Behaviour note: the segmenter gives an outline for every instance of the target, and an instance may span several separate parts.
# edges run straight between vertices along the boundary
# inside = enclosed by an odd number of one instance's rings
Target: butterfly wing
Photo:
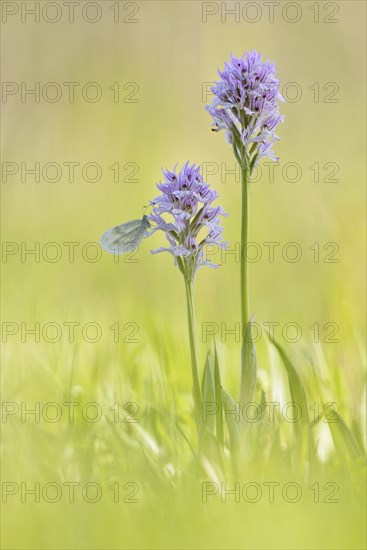
[[[114,254],[120,254],[135,251],[138,247],[145,235],[150,224],[146,216],[144,216],[143,219],[133,220],[114,227],[105,232],[100,239],[100,244],[103,249]]]

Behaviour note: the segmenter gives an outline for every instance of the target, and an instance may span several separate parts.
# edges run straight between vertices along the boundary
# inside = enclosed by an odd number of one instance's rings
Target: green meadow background
[[[2,364],[2,548],[244,548],[252,549],[365,548],[363,455],[365,447],[365,68],[365,3],[357,1],[319,2],[319,23],[315,22],[315,2],[296,2],[303,12],[299,22],[289,23],[280,15],[286,3],[281,1],[271,24],[262,2],[260,21],[253,23],[221,13],[221,3],[209,3],[216,12],[204,22],[202,1],[166,1],[120,2],[120,22],[113,22],[112,2],[101,2],[102,20],[92,24],[81,18],[81,6],[75,8],[75,22],[69,24],[64,6],[60,22],[21,20],[20,11],[2,23],[2,82],[33,85],[57,82],[62,88],[62,99],[53,103],[15,94],[2,97]],[[197,460],[183,279],[168,254],[152,256],[150,250],[166,244],[160,233],[143,242],[136,256],[118,261],[104,252],[93,262],[97,249],[93,244],[107,228],[140,216],[155,194],[162,169],[189,161],[206,166],[208,182],[219,191],[221,204],[229,215],[224,221],[224,236],[233,248],[240,237],[240,182],[219,168],[234,169],[234,157],[222,134],[213,133],[203,94],[232,51],[237,56],[254,48],[275,63],[282,84],[288,83],[289,99],[280,108],[286,119],[277,130],[282,140],[274,147],[280,159],[272,182],[266,165],[251,191],[251,239],[261,247],[263,257],[250,265],[250,307],[263,332],[257,346],[259,383],[255,397],[258,402],[263,389],[267,401],[291,402],[287,373],[262,324],[276,321],[275,336],[293,362],[305,388],[309,406],[333,402],[338,405],[339,432],[320,418],[313,430],[315,462],[312,468],[296,454],[294,425],[277,416],[275,424],[266,423],[245,432],[239,472],[231,471],[227,447],[223,464],[212,454],[199,464]],[[226,256],[219,270],[202,269],[195,279],[195,293],[200,366],[213,345],[213,338],[203,339],[203,323],[217,323],[215,336],[223,384],[236,401],[239,397],[240,343],[226,331],[239,322],[239,262],[234,255]],[[252,503],[215,494],[202,503],[202,482],[225,483],[232,489],[235,483],[298,482],[304,491],[299,502],[289,503],[281,496]],[[21,162],[30,168],[35,164],[59,163],[63,173],[56,183],[21,175]],[[62,498],[54,503],[21,494],[21,483],[30,489],[37,483],[64,486]],[[64,412],[58,422],[21,416],[22,407],[32,408],[58,402]],[[94,504],[83,499],[80,488],[91,481],[102,487],[102,498]],[[97,82],[103,91],[100,101],[93,103],[82,98],[81,90],[87,82]],[[289,242],[298,243],[303,257],[295,264],[284,260],[280,251]],[[104,413],[98,422],[87,422],[81,413],[83,405],[95,401]],[[81,168],[91,162],[100,164],[102,175],[98,182],[85,181]],[[41,333],[46,323],[57,323],[62,329],[60,340],[52,344]],[[94,344],[83,338],[82,327],[97,322],[103,334]],[[281,332],[286,323],[298,323],[303,336],[293,344]],[[61,259],[47,262],[42,254],[48,243],[58,243]],[[338,502],[323,502],[326,482],[339,485]],[[292,168],[282,176],[286,163],[297,163],[302,174],[294,183]],[[78,402],[74,422],[68,422],[66,402]],[[273,263],[268,260],[265,242],[278,242]],[[78,82],[73,103],[69,102],[65,82]],[[137,403],[136,424],[125,421],[135,407],[123,410],[126,403]],[[69,181],[65,162],[77,162],[74,182]],[[78,483],[72,504],[63,483]],[[315,502],[309,485],[320,483],[321,501]],[[32,328],[40,322],[40,342],[23,330]],[[13,483],[20,491],[4,497],[4,483]],[[110,165],[120,163],[120,180],[115,183]],[[40,246],[39,260],[20,251]],[[138,485],[137,503],[122,501]],[[64,323],[77,322],[73,343]],[[121,100],[115,103],[111,86],[118,81]],[[119,502],[114,502],[111,485],[120,483]],[[117,322],[122,329],[117,343],[110,327]],[[78,243],[71,262],[65,243]],[[319,324],[321,342],[316,342],[310,327]],[[18,172],[5,178],[9,163],[16,163]],[[320,182],[314,182],[314,163],[319,164]],[[337,326],[336,342],[324,341]],[[136,167],[135,181],[122,181]],[[322,180],[335,169],[334,182]],[[324,262],[334,249],[336,262]],[[320,261],[314,262],[315,246],[320,250]],[[110,406],[121,411],[118,423]],[[13,402],[13,415],[3,414]],[[339,22],[324,22],[327,16]]]

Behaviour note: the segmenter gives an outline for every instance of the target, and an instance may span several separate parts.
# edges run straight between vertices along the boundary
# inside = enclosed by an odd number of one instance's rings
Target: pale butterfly
[[[113,254],[119,254],[136,251],[151,225],[146,215],[144,215],[142,219],[134,220],[121,224],[110,229],[103,234],[100,239],[100,244],[103,249]]]

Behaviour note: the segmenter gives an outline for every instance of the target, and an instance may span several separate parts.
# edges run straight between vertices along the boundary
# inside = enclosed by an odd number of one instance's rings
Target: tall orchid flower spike
[[[229,63],[225,63],[224,72],[218,71],[220,78],[211,89],[214,95],[212,103],[206,107],[213,119],[214,131],[226,130],[226,140],[232,144],[236,158],[247,171],[251,172],[261,158],[268,157],[272,160],[278,160],[272,149],[273,144],[279,139],[274,132],[279,123],[285,118],[279,114],[278,101],[284,101],[280,93],[280,83],[275,74],[275,66],[268,62],[262,62],[260,53],[254,52],[248,52],[241,58],[231,57]]]
[[[212,103],[206,107],[212,117],[214,131],[225,130],[227,141],[232,145],[234,154],[240,165],[242,178],[241,256],[240,273],[241,305],[241,316],[243,335],[243,342],[241,354],[241,402],[245,403],[251,401],[256,383],[256,358],[255,347],[252,341],[252,318],[250,318],[249,301],[248,267],[245,253],[249,237],[249,182],[254,169],[261,158],[268,157],[272,160],[277,160],[273,150],[274,143],[279,139],[274,130],[283,119],[279,112],[278,102],[284,101],[279,91],[279,82],[275,73],[275,67],[271,62],[262,62],[260,53],[252,51],[239,58],[231,56],[229,63],[225,63],[224,70],[219,72],[219,79],[211,89],[214,95]]]

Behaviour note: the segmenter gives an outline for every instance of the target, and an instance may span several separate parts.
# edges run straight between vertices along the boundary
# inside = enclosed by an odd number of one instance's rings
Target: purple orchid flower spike
[[[214,131],[225,130],[227,141],[232,145],[235,157],[240,166],[242,187],[241,244],[241,251],[246,250],[249,239],[250,199],[250,182],[253,171],[261,158],[268,157],[272,160],[277,160],[272,148],[275,142],[279,139],[275,132],[276,127],[283,118],[279,113],[278,105],[279,101],[284,101],[279,90],[279,81],[275,74],[275,66],[267,61],[262,63],[260,53],[252,51],[239,58],[231,55],[229,63],[225,63],[224,70],[219,72],[219,79],[212,88],[214,96],[211,104],[206,107],[213,120]],[[250,402],[256,385],[256,356],[255,345],[252,339],[252,316],[250,312],[248,272],[248,260],[242,252],[240,264],[241,320],[243,335],[243,342],[241,356],[241,403]],[[250,341],[245,339],[248,325],[250,329]]]
[[[172,254],[179,268],[186,280],[193,281],[196,271],[205,265],[212,267],[219,267],[205,258],[205,247],[209,244],[216,244],[224,247],[222,236],[221,216],[225,215],[221,207],[216,207],[211,204],[218,196],[217,192],[211,189],[209,185],[204,182],[199,168],[186,162],[180,172],[176,173],[177,167],[172,171],[163,171],[164,182],[156,185],[161,192],[151,203],[152,211],[148,217],[153,227],[150,233],[160,230],[164,232],[170,247],[162,247],[151,252],[156,253],[167,251]]]
[[[190,348],[196,423],[199,435],[201,427],[200,413],[202,401],[199,375],[194,306],[194,278],[198,269],[205,265],[212,267],[218,267],[205,258],[205,246],[210,245],[217,245],[223,248],[221,217],[226,215],[221,207],[213,206],[213,202],[218,198],[217,192],[204,182],[199,167],[186,163],[178,173],[176,164],[173,171],[163,170],[164,182],[156,185],[161,193],[150,202],[153,211],[147,216],[152,227],[149,236],[156,231],[163,231],[165,235],[169,245],[152,251],[152,253],[169,252],[173,257],[185,280]]]
[[[232,144],[237,160],[251,172],[261,158],[268,157],[273,160],[278,160],[272,149],[273,144],[279,139],[274,130],[284,117],[279,114],[278,101],[284,101],[279,91],[279,81],[275,75],[275,66],[268,62],[262,62],[260,52],[249,52],[244,56],[240,58],[231,55],[230,62],[226,63],[223,71],[218,71],[220,78],[211,89],[214,95],[212,103],[206,107],[213,119],[214,131],[226,130],[226,140]]]

